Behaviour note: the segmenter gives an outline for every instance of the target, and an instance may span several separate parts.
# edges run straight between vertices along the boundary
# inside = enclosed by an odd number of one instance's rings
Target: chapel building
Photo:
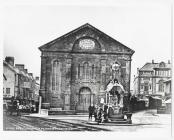
[[[131,62],[131,58],[134,52],[134,51],[111,37],[89,24],[87,23],[72,31],[42,46],[38,48],[41,52],[41,69],[40,94],[42,97],[42,103],[46,103],[50,105],[51,108],[60,108],[63,110],[68,110],[87,111],[89,106],[89,105],[99,103],[101,98],[105,99],[105,93],[106,87],[109,81],[114,78],[118,79],[119,83],[121,83],[125,89],[125,93],[130,93]],[[117,66],[115,71],[113,72],[112,66]]]

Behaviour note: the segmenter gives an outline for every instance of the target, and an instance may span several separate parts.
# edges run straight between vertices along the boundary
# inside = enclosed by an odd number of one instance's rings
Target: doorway
[[[91,89],[88,87],[83,87],[79,90],[78,99],[77,110],[80,111],[88,111],[88,107],[93,104],[94,104],[94,94],[92,94]]]

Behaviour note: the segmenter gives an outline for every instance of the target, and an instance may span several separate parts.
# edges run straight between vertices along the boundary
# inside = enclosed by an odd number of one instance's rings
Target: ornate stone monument
[[[116,62],[111,66],[112,70],[112,76],[113,74],[112,80],[108,83],[106,91],[106,104],[108,107],[108,118],[107,122],[112,122],[121,123],[119,122],[126,123],[132,123],[131,119],[131,115],[132,115],[129,111],[129,109],[126,109],[125,111],[125,104],[127,104],[127,108],[129,106],[129,102],[125,100],[124,99],[125,95],[127,97],[126,93],[125,92],[124,88],[120,83],[118,80],[119,78],[119,69],[120,65]],[[127,119],[124,119],[125,114],[127,117]]]

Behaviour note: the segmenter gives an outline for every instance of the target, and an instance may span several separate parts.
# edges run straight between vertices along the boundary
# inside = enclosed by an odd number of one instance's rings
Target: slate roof
[[[147,63],[139,70],[142,71],[152,71],[156,68],[160,68],[159,64],[160,66],[160,63]],[[171,68],[171,64],[167,63],[165,63],[165,68]]]
[[[28,79],[33,79],[33,77],[24,72],[13,66],[9,64],[5,61],[3,61],[4,66],[5,65],[9,68],[15,73],[23,75],[25,77],[30,78]]]

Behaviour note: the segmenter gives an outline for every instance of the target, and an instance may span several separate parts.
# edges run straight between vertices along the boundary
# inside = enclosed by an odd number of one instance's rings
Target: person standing
[[[108,105],[106,104],[104,104],[104,105],[103,109],[104,107],[103,111],[104,115],[103,115],[105,123],[106,122],[108,121]]]
[[[17,107],[16,108],[17,112],[17,116],[20,115],[20,104],[18,100],[17,102]]]
[[[97,120],[98,124],[102,122],[102,117],[103,111],[102,107],[99,106],[98,108],[97,115]]]
[[[94,107],[94,113],[93,111],[94,115],[95,121],[97,121],[97,112],[98,108],[97,103]]]
[[[88,109],[89,113],[89,120],[92,120],[92,113],[93,115],[92,110],[92,106],[90,105]]]

